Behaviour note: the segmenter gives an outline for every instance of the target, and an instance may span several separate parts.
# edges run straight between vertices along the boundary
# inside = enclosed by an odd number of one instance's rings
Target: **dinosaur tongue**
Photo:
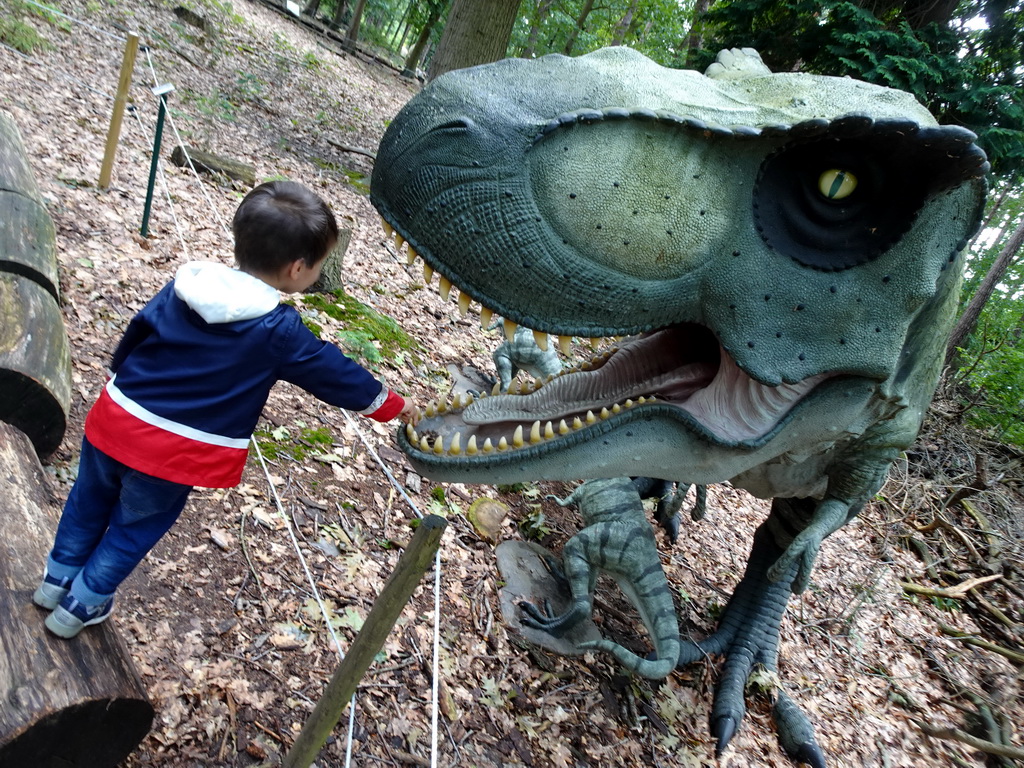
[[[718,371],[717,345],[707,332],[694,326],[682,326],[663,330],[644,337],[623,342],[618,350],[601,366],[593,370],[570,373],[557,377],[541,388],[527,395],[499,395],[474,402],[461,416],[466,423],[480,425],[502,421],[519,421],[559,419],[645,396],[656,396],[660,399],[679,404],[710,384]]]

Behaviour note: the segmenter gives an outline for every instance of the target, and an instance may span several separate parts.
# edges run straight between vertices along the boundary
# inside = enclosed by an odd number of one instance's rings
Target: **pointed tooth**
[[[475,399],[472,393],[468,393],[464,396],[463,403],[463,408],[468,408],[474,401]]]
[[[558,432],[561,436],[569,433],[570,429],[565,420],[561,418],[558,428]]]
[[[572,337],[560,335],[558,338],[558,344],[559,348],[563,354],[568,356],[571,351],[571,343]]]
[[[591,346],[595,348],[599,346],[602,341],[602,337],[592,337],[589,339]]]
[[[405,430],[407,439],[412,443],[415,441],[415,429],[411,423],[407,423]]]
[[[401,252],[402,247],[406,241],[401,235],[396,232],[394,238],[395,245],[396,251]]]
[[[430,444],[428,439],[425,435],[421,437],[419,443],[419,447],[421,451],[426,452],[430,452]]]
[[[480,326],[486,330],[490,326],[493,315],[493,310],[481,305],[480,318]]]
[[[625,408],[632,408],[635,404],[633,400],[631,399],[627,399],[624,404]]]
[[[611,414],[607,407],[602,407],[599,416],[600,420],[606,420],[610,418]]]
[[[461,317],[466,317],[470,308],[471,297],[467,294],[463,292],[460,292],[457,300]]]
[[[381,222],[383,229],[385,233],[389,239],[393,238],[394,234],[394,230],[392,226],[381,216]]]
[[[449,408],[447,401],[442,400],[437,403],[437,414],[443,414],[448,412]]]
[[[461,433],[456,432],[453,436],[451,444],[447,452],[451,455],[457,455],[461,454]]]
[[[545,425],[543,434],[545,439],[549,440],[555,437],[555,433],[553,425],[551,421],[548,421]]]
[[[495,382],[494,387],[493,385],[491,395],[497,395],[501,394],[501,387],[500,382]]]
[[[423,274],[424,280],[428,285],[431,282],[434,272],[430,266],[424,262],[423,269]]]
[[[407,254],[406,265],[409,266],[413,265],[415,261],[418,257],[418,253],[410,244],[408,247]]]
[[[657,402],[657,398],[656,397],[652,395],[653,396],[648,397],[647,402],[649,403],[653,403]]]
[[[573,418],[572,428],[575,430],[583,429],[584,425],[580,418],[578,416]]]
[[[443,441],[443,436],[438,436],[434,443],[433,448],[433,453],[438,455],[443,454],[445,449]]]
[[[425,409],[425,416],[428,418],[434,417],[437,413],[437,407],[434,401],[430,401],[427,405]]]
[[[453,397],[451,404],[451,410],[459,410],[462,406],[462,399],[460,394],[456,393]]]
[[[549,338],[547,333],[541,331],[533,330],[534,341],[541,350],[546,351],[549,349]]]
[[[493,452],[494,448],[490,438],[486,438],[483,445],[482,450],[483,453],[486,454]]]
[[[447,302],[449,299],[452,286],[451,282],[446,278],[442,276],[439,280],[439,292],[442,299]]]
[[[508,442],[505,436],[502,436],[498,443],[497,449],[500,451],[504,451],[508,449]]]
[[[513,340],[516,331],[519,325],[513,321],[507,319],[503,319],[503,328],[506,339],[510,342]]]
[[[647,398],[641,395],[638,399],[638,404],[644,404],[647,402]]]
[[[535,444],[541,442],[541,428],[540,421],[538,420],[532,424],[529,439],[531,444]]]
[[[512,444],[517,448],[523,447],[524,441],[523,429],[522,425],[517,425],[516,429],[513,435]]]
[[[619,414],[622,410],[622,405],[621,407],[619,403],[614,403],[610,411],[614,414]]]
[[[468,455],[476,455],[478,451],[475,435],[471,435],[468,441],[467,440],[466,453]]]
[[[506,392],[507,394],[516,395],[520,394],[519,379],[512,379]]]
[[[587,425],[592,425],[596,423],[598,419],[594,414],[592,410],[588,410],[585,418]]]
[[[592,363],[589,361],[585,361],[581,364],[580,368],[584,371],[590,371],[593,367]]]

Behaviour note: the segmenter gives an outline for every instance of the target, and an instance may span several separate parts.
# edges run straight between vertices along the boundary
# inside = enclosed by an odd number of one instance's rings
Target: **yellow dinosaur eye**
[[[857,177],[848,171],[844,171],[837,168],[830,168],[818,177],[818,189],[823,196],[829,200],[842,200],[853,195],[853,190],[857,188]]]
[[[856,189],[858,182],[856,176],[851,172],[839,169],[830,169],[823,172],[819,178],[819,190],[824,197],[833,200],[840,200],[849,196]]]

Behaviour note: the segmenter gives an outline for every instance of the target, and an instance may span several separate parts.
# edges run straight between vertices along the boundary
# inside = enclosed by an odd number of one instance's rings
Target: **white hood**
[[[174,293],[208,323],[227,323],[259,317],[271,311],[280,303],[279,291],[258,278],[220,263],[208,262],[188,262],[177,269],[174,282]]]

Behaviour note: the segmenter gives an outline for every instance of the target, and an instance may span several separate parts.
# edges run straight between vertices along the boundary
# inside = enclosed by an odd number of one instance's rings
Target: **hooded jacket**
[[[178,269],[175,277],[133,318],[115,352],[111,366],[113,374],[85,420],[85,436],[98,449],[131,468],[170,482],[208,487],[230,487],[239,483],[247,457],[249,440],[275,381],[290,381],[325,402],[387,422],[402,410],[405,401],[330,343],[319,340],[303,323],[295,308],[281,303],[277,289],[252,276],[218,263],[189,262]]]

